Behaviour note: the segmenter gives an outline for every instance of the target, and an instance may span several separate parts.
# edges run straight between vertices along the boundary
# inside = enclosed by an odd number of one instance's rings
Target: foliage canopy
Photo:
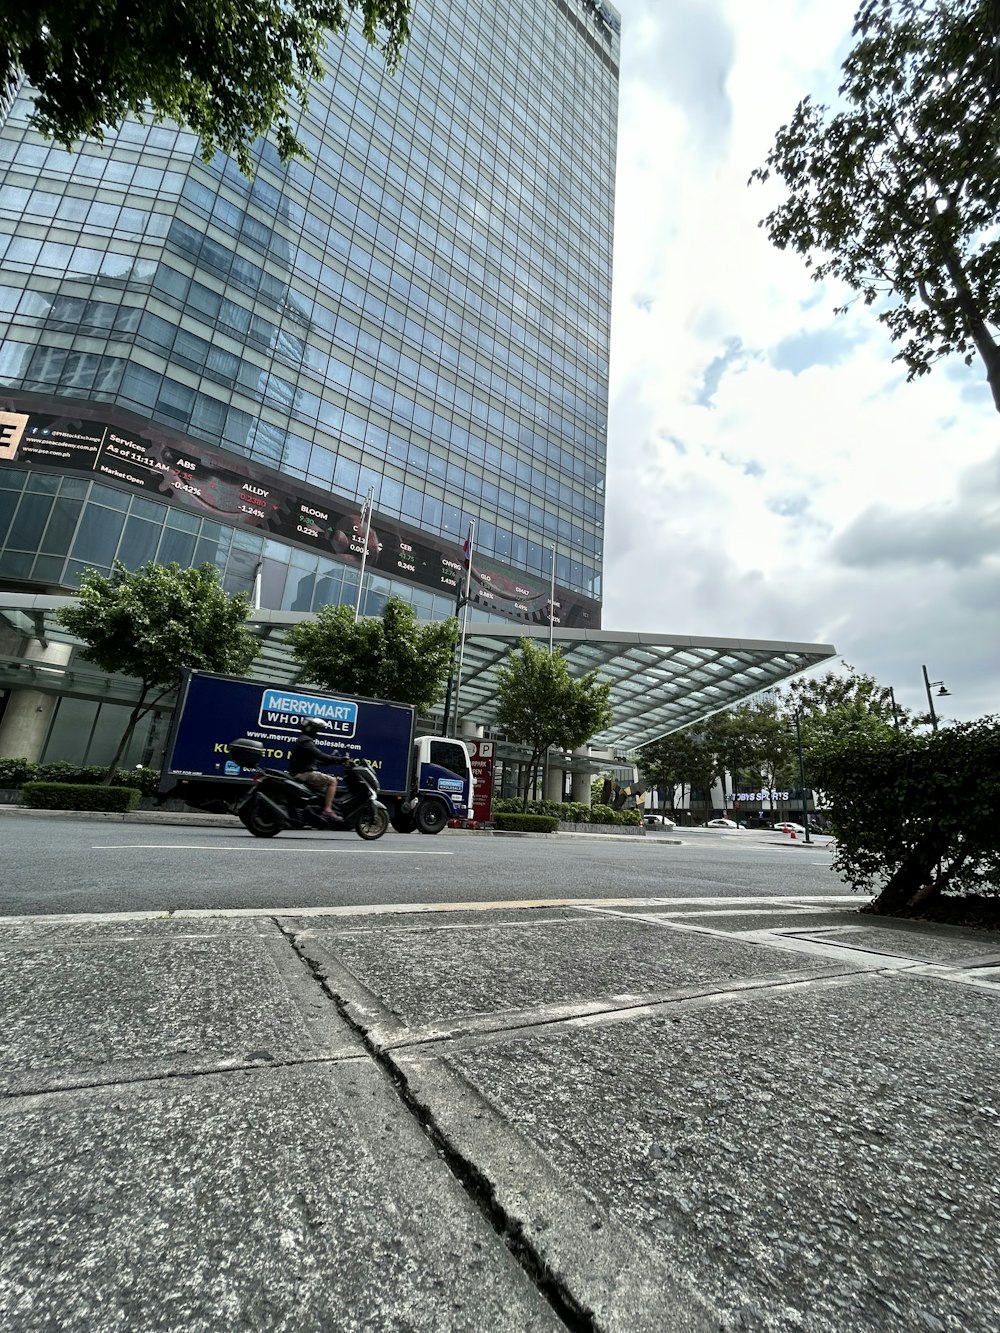
[[[105,672],[132,676],[141,682],[140,694],[108,769],[109,784],[142,716],[179,684],[183,670],[190,669],[241,675],[250,666],[259,645],[246,623],[251,604],[246,594],[228,595],[220,586],[216,567],[207,563],[195,569],[149,562],[133,572],[117,561],[109,576],[91,569],[82,576],[78,604],[57,611],[57,620],[87,646],[87,657]]]
[[[412,607],[397,596],[386,600],[381,617],[364,617],[355,622],[353,608],[344,604],[322,606],[315,619],[298,622],[287,631],[286,637],[308,680],[332,691],[404,702],[413,705],[424,714],[443,697],[459,625],[456,618],[421,626]]]
[[[881,737],[846,735],[817,749],[813,759],[815,775],[830,804],[838,844],[833,867],[856,889],[877,892],[875,911],[894,912],[948,891],[1000,895],[1000,720],[989,717],[926,734],[898,734],[891,730]]]
[[[877,309],[911,378],[928,373],[936,361],[955,352],[970,363],[981,356],[996,408],[1000,412],[1000,352],[994,331],[1000,326],[1000,155],[996,152],[1000,136],[1000,2],[996,0],[863,0],[854,24],[855,44],[843,65],[842,108],[834,112],[806,97],[778,133],[765,163],[750,179],[781,178],[790,194],[762,223],[773,245],[802,253],[815,279],[838,278]]]
[[[360,13],[365,39],[383,52],[388,68],[396,68],[408,33],[410,0],[285,0],[280,5],[263,0],[186,0],[181,6],[152,0],[6,0],[0,11],[0,71],[9,90],[24,72],[38,93],[32,123],[40,132],[69,147],[85,135],[101,136],[128,115],[178,121],[198,134],[205,161],[217,150],[235,157],[244,173],[251,175],[254,139],[273,129],[281,159],[307,154],[295,131],[296,102],[304,106],[309,78],[323,77],[323,49],[329,35],[346,32],[354,13]]]

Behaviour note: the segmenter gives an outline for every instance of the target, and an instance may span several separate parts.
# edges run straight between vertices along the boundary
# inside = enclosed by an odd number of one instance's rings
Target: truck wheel
[[[374,840],[379,838],[387,831],[389,824],[389,818],[387,812],[383,809],[376,809],[372,811],[367,811],[359,816],[356,826],[357,833],[363,840]]]
[[[413,811],[404,811],[398,808],[390,817],[390,821],[393,828],[396,832],[406,834],[412,833],[416,827],[416,817]]]
[[[416,812],[416,827],[420,833],[429,835],[438,833],[446,826],[449,816],[444,804],[437,800],[424,800],[419,803]]]

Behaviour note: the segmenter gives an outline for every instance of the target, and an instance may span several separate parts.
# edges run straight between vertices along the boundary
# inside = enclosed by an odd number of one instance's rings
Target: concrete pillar
[[[483,726],[476,724],[473,720],[462,718],[459,723],[459,736],[463,739],[482,739],[484,732]]]
[[[545,783],[545,800],[560,802],[564,801],[564,769],[557,761],[557,755],[550,755]]]
[[[28,687],[16,687],[11,690],[0,726],[0,757],[23,758],[36,763],[41,757],[50,722],[59,696]],[[36,639],[28,639],[22,657],[26,660],[64,667],[70,661],[72,646],[64,643],[49,643]]]
[[[571,779],[571,798],[573,802],[585,805],[589,807],[592,803],[592,779],[594,775],[588,771],[579,772],[573,771]],[[589,749],[586,745],[573,751],[574,758],[589,758]]]

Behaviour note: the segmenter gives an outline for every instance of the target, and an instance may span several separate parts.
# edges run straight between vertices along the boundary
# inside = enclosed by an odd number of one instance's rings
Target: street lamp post
[[[949,697],[950,693],[945,686],[943,680],[930,681],[928,676],[927,667],[923,664],[922,669],[929,708],[932,729],[936,732],[938,728],[938,721],[931,691],[933,686],[939,686],[938,697]]]
[[[800,723],[800,713],[797,709],[794,713],[800,783],[800,793],[802,808],[803,825],[805,830],[804,838],[806,843],[811,843],[811,838],[806,795],[805,790],[805,779],[803,754]]]

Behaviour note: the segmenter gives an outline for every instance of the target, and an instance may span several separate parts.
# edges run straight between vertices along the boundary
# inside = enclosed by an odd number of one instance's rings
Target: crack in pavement
[[[557,1279],[526,1233],[522,1222],[501,1204],[492,1183],[472,1160],[457,1149],[438,1124],[431,1108],[413,1094],[407,1075],[387,1050],[371,1038],[369,1031],[352,1013],[350,1004],[333,989],[321,968],[299,945],[295,933],[278,923],[292,949],[309,968],[344,1020],[361,1041],[371,1059],[386,1074],[402,1105],[417,1122],[437,1151],[460,1187],[570,1333],[601,1333],[591,1311],[584,1307],[569,1288]]]

